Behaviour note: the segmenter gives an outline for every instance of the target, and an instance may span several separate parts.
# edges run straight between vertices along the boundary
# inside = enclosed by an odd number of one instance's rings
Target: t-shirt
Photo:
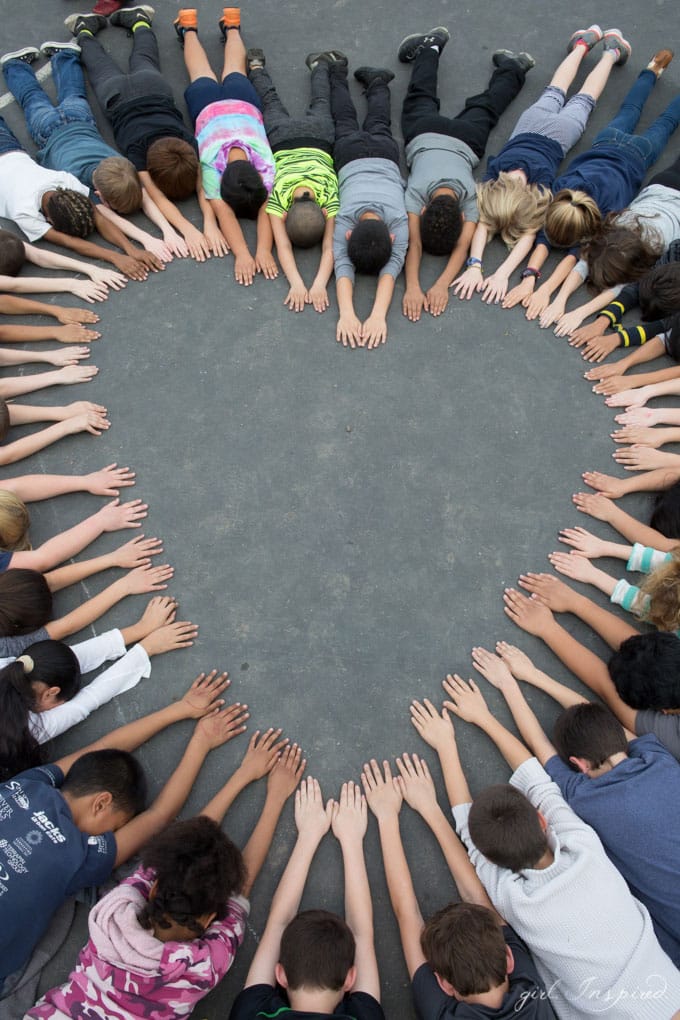
[[[598,834],[610,859],[626,880],[633,894],[649,908],[658,940],[676,965],[680,965],[680,809],[680,764],[655,736],[651,734],[631,741],[628,748],[628,757],[603,774],[592,778],[573,770],[556,755],[545,764],[546,771],[560,788],[566,800],[578,815],[591,825]]]
[[[352,231],[365,211],[374,211],[381,217],[394,237],[390,259],[380,271],[380,275],[391,275],[396,279],[403,266],[408,245],[408,223],[404,198],[404,184],[398,165],[386,158],[359,158],[348,163],[339,171],[340,209],[335,222],[333,247],[336,281],[344,276],[354,281],[355,269],[347,253],[347,231]]]
[[[154,871],[140,869],[101,899],[89,913],[89,940],[79,954],[76,966],[65,983],[51,990],[27,1013],[28,1017],[51,1020],[90,1016],[132,1020],[139,1018],[170,1020],[189,1015],[198,1003],[227,973],[243,940],[249,904],[242,896],[230,897],[225,918],[211,924],[200,938],[163,942],[139,923],[138,917],[148,899],[155,877]]]
[[[275,168],[274,159],[264,127],[262,113],[253,104],[239,100],[220,100],[205,107],[198,116],[195,127],[201,166],[203,188],[207,199],[219,199],[221,180],[227,165],[229,153],[232,148],[242,148],[246,153],[250,162],[260,174],[269,195],[274,184]]]
[[[630,204],[629,208],[617,218],[617,224],[633,227],[639,218],[644,229],[648,227],[651,239],[660,241],[666,250],[674,240],[680,239],[680,190],[659,184],[653,184],[644,188]]]
[[[45,146],[39,150],[36,157],[42,166],[53,169],[62,170],[72,174],[90,188],[93,188],[93,173],[104,159],[121,155],[105,142],[95,125],[84,122],[78,122],[65,125],[52,132]]]
[[[487,1017],[496,1020],[513,1020],[516,1016],[523,1020],[554,1020],[554,1014],[528,949],[516,933],[508,926],[503,926],[503,932],[506,943],[511,949],[514,959],[514,968],[509,977],[509,988],[500,1007],[496,1009],[476,1004],[463,1002],[445,993],[439,985],[432,969],[427,963],[420,966],[414,975],[412,985],[413,998],[420,1020],[447,1020],[454,1017],[458,1020],[482,1020]]]
[[[483,181],[496,180],[501,172],[509,172],[513,170],[521,170],[526,174],[528,184],[538,184],[551,189],[563,156],[562,146],[554,140],[539,134],[529,132],[516,135],[507,142],[496,156],[489,156],[487,166]]]
[[[266,208],[267,213],[280,218],[289,210],[293,200],[293,191],[304,185],[308,185],[314,193],[316,201],[321,208],[326,209],[328,217],[335,217],[339,209],[339,195],[338,180],[335,170],[332,156],[320,148],[281,149],[274,153],[275,165],[276,169],[274,183]]]
[[[45,627],[28,634],[7,636],[0,637],[0,658],[15,658],[22,654],[29,645],[40,641],[49,640],[50,636]]]
[[[348,1020],[385,1020],[385,1014],[379,1002],[370,995],[364,992],[347,993],[331,1015],[314,1012],[292,1010],[283,991],[266,984],[258,984],[242,990],[237,997],[229,1015],[229,1020],[250,1020],[270,1018],[280,1016],[282,1020],[323,1020],[330,1016],[344,1018]]]
[[[660,711],[650,710],[640,710],[636,713],[635,726],[635,732],[639,735],[651,733],[655,734],[659,740],[671,753],[680,762],[680,714],[666,714]]]
[[[468,221],[478,222],[478,213],[476,195],[476,183],[471,173],[480,160],[468,145],[461,140],[442,134],[427,132],[413,138],[405,148],[406,161],[410,171],[406,191],[406,207],[408,212],[420,215],[423,206],[428,204],[434,191],[442,187],[452,188],[457,194],[461,210]]]
[[[117,146],[120,150],[133,164],[138,171],[146,170],[148,149],[155,140],[167,137],[178,138],[190,144],[193,149],[197,151],[196,141],[185,125],[181,113],[171,98],[163,95],[141,97],[116,105],[109,115]]]
[[[61,769],[54,765],[47,765],[25,771],[0,786],[0,981],[24,966],[38,941],[48,926],[53,914],[66,898],[84,888],[100,885],[111,873],[116,859],[116,841],[112,831],[99,836],[89,836],[76,827],[67,803],[59,791],[64,779]]]
[[[61,188],[88,195],[90,189],[71,174],[41,167],[24,151],[13,151],[0,156],[0,217],[11,220],[19,226],[30,242],[36,241],[52,228],[40,209],[44,193]]]

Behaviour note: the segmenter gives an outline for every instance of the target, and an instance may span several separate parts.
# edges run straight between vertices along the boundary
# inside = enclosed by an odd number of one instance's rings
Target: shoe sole
[[[13,60],[20,60],[25,63],[32,63],[39,58],[41,52],[34,47],[25,47],[18,50],[7,53],[0,57],[0,66],[4,66],[4,64]]]

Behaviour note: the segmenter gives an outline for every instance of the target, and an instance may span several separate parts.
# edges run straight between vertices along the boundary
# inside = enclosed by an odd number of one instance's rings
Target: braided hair
[[[47,199],[45,210],[46,217],[50,223],[57,231],[75,237],[86,238],[95,230],[95,217],[93,204],[89,197],[73,190],[58,188]]]

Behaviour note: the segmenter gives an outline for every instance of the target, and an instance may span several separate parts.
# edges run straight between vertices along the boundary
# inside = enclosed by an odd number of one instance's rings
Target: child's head
[[[354,977],[355,940],[351,930],[344,920],[337,915],[321,910],[308,910],[297,915],[287,926],[282,936],[277,974],[277,980],[286,988],[293,991],[301,989],[334,991],[340,993],[352,985]]]
[[[534,184],[526,184],[512,173],[501,172],[496,180],[491,180],[478,185],[477,193],[480,222],[489,228],[490,234],[499,234],[509,248],[513,248],[522,235],[538,231],[543,225],[547,208],[552,198],[550,191],[542,186]]]
[[[146,169],[154,182],[167,198],[174,201],[184,200],[195,193],[199,167],[198,157],[193,147],[187,142],[178,138],[168,137],[155,140],[147,150]]]
[[[623,727],[610,710],[601,704],[587,702],[572,706],[564,711],[556,720],[553,731],[553,742],[559,755],[574,771],[583,772],[599,769],[608,759],[617,754],[627,753],[628,741]]]
[[[112,156],[101,161],[95,170],[92,177],[93,185],[103,201],[114,211],[121,215],[128,215],[141,209],[143,196],[142,187],[138,173],[133,164],[127,159],[121,156]]]
[[[641,594],[649,596],[649,605],[644,614],[644,619],[661,631],[674,632],[680,628],[680,550],[674,552],[670,561],[661,565],[652,571],[645,579],[641,586]]]
[[[381,218],[361,218],[348,236],[347,253],[357,272],[368,275],[377,276],[389,260],[392,252],[392,239],[387,226]]]
[[[508,784],[500,784],[486,788],[474,799],[469,816],[469,831],[474,844],[487,859],[498,866],[517,872],[535,866],[548,849],[543,819],[529,801],[519,790]]]
[[[608,664],[610,675],[619,695],[625,703],[637,710],[649,709],[659,711],[680,709],[680,639],[674,634],[657,631],[651,633],[635,635],[627,639],[611,657]]]
[[[0,489],[0,550],[15,552],[30,549],[30,542],[28,536],[28,530],[30,521],[27,507],[21,499],[9,490]]]
[[[310,248],[321,242],[326,226],[326,220],[323,210],[311,194],[307,193],[299,197],[294,197],[286,215],[285,224],[286,231],[292,244],[300,248]]]
[[[642,277],[639,282],[639,295],[638,299],[643,320],[648,321],[657,320],[680,311],[680,263],[675,262],[653,268]]]
[[[267,191],[260,174],[257,170],[248,160],[240,159],[228,163],[222,177],[220,187],[221,198],[229,205],[236,216],[240,218],[256,220],[260,209],[267,198]]]
[[[663,242],[657,234],[637,218],[633,224],[625,225],[618,223],[614,215],[610,214],[605,220],[600,230],[583,244],[582,255],[588,263],[589,283],[598,292],[611,287],[640,279],[654,266],[663,249]]]
[[[77,657],[70,647],[60,642],[47,640],[29,646],[21,656],[0,670],[0,782],[19,772],[39,765],[42,760],[40,745],[29,725],[29,713],[42,711],[71,699],[80,689],[81,674]]]
[[[19,237],[7,230],[0,229],[0,275],[9,276],[16,276],[24,265],[26,260],[25,248],[24,244]]]
[[[457,196],[444,194],[431,198],[421,213],[420,220],[420,231],[423,250],[429,254],[438,256],[451,254],[462,232],[463,218]]]
[[[593,236],[600,229],[602,222],[602,215],[594,199],[585,192],[572,189],[562,189],[553,198],[546,211],[544,230],[551,245],[561,248],[569,248],[582,243]]]
[[[513,962],[496,916],[487,908],[473,903],[453,903],[439,911],[427,921],[421,935],[421,947],[444,992],[461,999],[485,993],[501,985],[511,970]]]
[[[44,215],[54,229],[67,235],[83,239],[88,237],[95,229],[94,207],[89,197],[73,190],[59,188],[47,194],[44,204]]]
[[[17,568],[0,573],[0,637],[29,634],[43,626],[52,619],[52,595],[45,577],[37,571]]]
[[[656,494],[650,519],[650,527],[659,532],[667,538],[680,540],[680,481],[676,483],[666,490],[662,490]]]
[[[246,876],[246,871],[241,851],[222,831],[218,824],[204,815],[189,820],[176,822],[146,844],[142,852],[142,864],[155,872],[156,883],[154,892],[140,913],[139,920],[143,928],[158,932],[176,925],[188,930],[189,937],[199,937],[214,918],[221,919],[226,916],[229,897],[241,892]]]
[[[79,828],[93,836],[118,829],[145,808],[146,799],[146,781],[142,767],[130,752],[113,749],[106,749],[87,753],[78,758],[70,768],[60,788],[73,810],[74,802],[79,801],[78,811],[74,816]]]

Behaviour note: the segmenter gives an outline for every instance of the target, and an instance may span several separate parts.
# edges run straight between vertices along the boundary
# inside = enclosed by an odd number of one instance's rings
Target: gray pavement
[[[583,364],[573,349],[515,311],[452,300],[444,316],[410,325],[400,314],[401,280],[390,315],[388,345],[375,352],[345,350],[334,341],[336,302],[323,317],[309,309],[297,317],[284,308],[285,279],[238,288],[229,258],[202,265],[177,261],[144,284],[132,284],[99,307],[103,337],[92,352],[101,375],[85,388],[36,394],[35,404],[91,399],[107,405],[113,424],[108,435],[70,438],[20,466],[22,471],[81,472],[115,461],[137,469],[136,495],[151,504],[145,534],[162,536],[176,574],[171,590],[181,601],[181,616],[201,624],[200,640],[193,649],[155,660],[152,677],[58,741],[56,753],[74,748],[180,694],[197,671],[219,666],[231,673],[233,697],[251,706],[250,730],[278,724],[304,747],[310,770],[329,797],[370,758],[425,750],[409,723],[408,703],[415,697],[440,698],[440,679],[451,669],[470,676],[470,647],[504,638],[517,642],[547,670],[566,675],[538,642],[516,631],[503,614],[501,591],[526,569],[544,569],[559,528],[581,522],[570,501],[584,469],[611,470],[611,414],[582,378]],[[486,82],[494,48],[528,49],[537,60],[524,89],[491,137],[488,153],[497,152],[521,111],[535,100],[558,62],[571,32],[594,21],[620,27],[634,45],[630,63],[614,71],[580,148],[610,119],[637,72],[668,38],[677,5],[668,0],[642,6],[628,0],[542,5],[523,0],[465,5],[394,5],[383,0],[280,4],[256,0],[243,13],[246,44],[262,46],[285,101],[301,109],[307,96],[306,52],[331,46],[345,50],[352,64],[390,64],[397,72],[392,91],[395,126],[409,73],[394,56],[404,34],[441,23],[453,34],[441,64],[442,109],[453,112]],[[403,1020],[413,1016],[395,925],[389,907],[374,821],[365,842],[375,907],[377,946],[387,1015]],[[201,1017],[224,1017],[242,980],[295,834],[290,804],[253,897],[250,934],[233,970],[196,1012]],[[425,916],[457,895],[437,847],[419,820],[404,808],[402,829]],[[74,8],[61,0],[19,4],[0,0],[5,50],[64,36],[61,19]],[[328,836],[315,862],[303,904],[342,909],[342,874],[338,846]],[[474,791],[509,774],[487,739],[460,722],[458,743]],[[92,496],[69,496],[32,508],[34,544],[72,524],[101,503]],[[196,811],[228,776],[246,746],[244,737],[211,754],[184,813]],[[186,75],[171,23],[179,4],[156,0],[156,22],[165,69],[180,102]],[[140,750],[156,789],[177,761],[191,728],[180,724]],[[245,839],[264,798],[263,784],[237,801],[226,826],[237,840]],[[64,978],[85,936],[85,911],[81,909],[76,932],[47,973],[50,984]],[[680,85],[680,65],[672,64],[649,101],[644,123],[659,113]],[[147,600],[130,598],[96,625],[97,632],[133,620]],[[203,37],[218,60],[217,6],[199,6]],[[121,60],[130,46],[123,32],[110,27],[101,40]],[[548,727],[556,707],[537,693],[530,700]],[[23,141],[28,141],[18,109],[10,104],[2,112]],[[359,314],[370,306],[371,283],[361,279],[356,291]],[[58,596],[60,612],[84,598],[84,590]],[[629,498],[624,504],[632,513],[646,514],[646,498]],[[115,547],[120,537],[110,534],[94,545],[96,552]],[[438,260],[425,259],[424,280],[434,280]],[[680,138],[674,137],[660,166],[678,155]],[[498,264],[503,250],[495,241],[486,264]],[[581,625],[572,624],[578,636],[603,652]],[[103,588],[107,576],[88,581],[87,593]],[[316,252],[300,257],[310,278]],[[506,718],[495,691],[488,700]]]

